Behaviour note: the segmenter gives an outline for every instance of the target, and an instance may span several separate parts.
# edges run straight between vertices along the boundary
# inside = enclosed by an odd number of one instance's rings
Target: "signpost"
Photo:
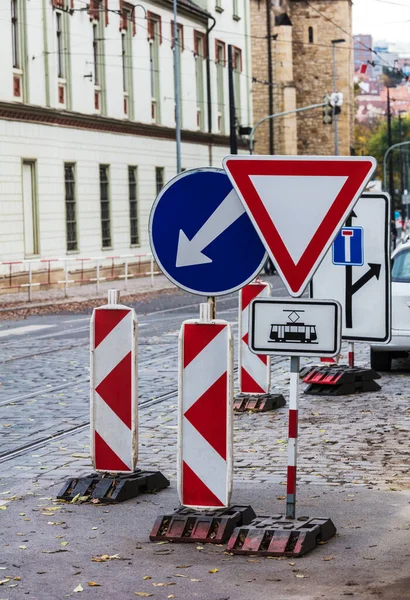
[[[342,339],[352,342],[358,341],[373,342],[389,342],[391,333],[390,218],[390,200],[387,194],[363,194],[355,206],[347,221],[347,226],[342,228],[335,240],[332,250],[328,252],[312,280],[311,293],[312,298],[332,298],[341,303],[343,312]],[[350,230],[354,234],[349,238],[344,237]]]
[[[252,280],[260,271],[266,260],[266,251],[228,177],[222,169],[203,168],[186,171],[176,176],[163,188],[153,204],[149,222],[149,232],[152,251],[161,271],[177,286],[189,292],[207,296],[218,296],[236,291]]]
[[[224,167],[241,199],[245,208],[290,294],[296,298],[301,295],[329,248],[333,240],[346,220],[377,164],[373,157],[251,156],[228,156],[223,161]]]

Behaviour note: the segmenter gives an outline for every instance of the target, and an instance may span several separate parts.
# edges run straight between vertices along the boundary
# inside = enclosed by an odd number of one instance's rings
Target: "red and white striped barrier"
[[[198,509],[218,509],[229,506],[232,484],[232,448],[233,352],[233,338],[230,324],[221,320],[209,320],[209,305],[201,304],[201,320],[187,320],[182,325],[179,338],[179,421],[178,444],[178,490],[181,504],[186,507]]]
[[[296,499],[297,456],[298,419],[298,405],[299,383],[300,357],[291,357],[290,362],[289,412],[288,435],[288,456],[287,481],[286,517],[295,519]]]
[[[110,290],[108,296],[108,304],[94,309],[91,321],[90,345],[91,349],[91,371],[90,375],[91,389],[91,452],[93,464],[96,471],[129,473],[135,471],[138,450],[137,437],[137,322],[134,309],[118,304],[119,294],[118,290]]]
[[[238,322],[239,336],[238,360],[239,368],[239,391],[243,394],[265,394],[270,392],[270,357],[265,355],[258,355],[251,352],[248,346],[249,314],[249,308],[251,301],[257,297],[265,297],[271,295],[271,287],[269,283],[260,281],[256,281],[247,285],[239,291],[239,317]]]

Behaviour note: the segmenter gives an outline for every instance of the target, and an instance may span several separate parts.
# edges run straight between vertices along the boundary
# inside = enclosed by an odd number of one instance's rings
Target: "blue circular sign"
[[[151,211],[149,223],[149,230],[151,249],[162,272],[179,287],[192,293],[209,296],[223,295],[236,291],[248,283],[260,272],[266,259],[266,251],[227,175],[223,170],[210,167],[185,171],[169,181],[156,198]]]

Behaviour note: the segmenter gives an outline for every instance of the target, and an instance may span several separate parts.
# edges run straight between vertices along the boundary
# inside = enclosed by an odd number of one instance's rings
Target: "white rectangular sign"
[[[341,307],[338,302],[331,300],[296,300],[272,298],[259,298],[252,301],[250,309],[249,336],[249,349],[256,354],[310,356],[335,356],[340,352],[341,340]]]
[[[391,295],[390,250],[390,200],[387,194],[371,194],[362,194],[345,225],[339,233],[312,280],[311,287],[311,297],[316,299],[323,298],[331,298],[337,300],[342,306],[342,339],[352,341],[389,342],[391,333]]]

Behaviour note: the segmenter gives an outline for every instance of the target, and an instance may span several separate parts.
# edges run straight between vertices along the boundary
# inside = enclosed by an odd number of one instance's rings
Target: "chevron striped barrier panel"
[[[252,300],[258,297],[271,296],[271,287],[269,283],[257,280],[243,287],[239,292],[238,340],[238,357],[239,391],[234,400],[234,410],[240,412],[250,411],[255,412],[266,412],[285,405],[286,402],[282,394],[270,394],[271,372],[270,374],[271,362],[270,356],[264,355],[256,355],[249,350],[248,343],[249,317],[249,307]]]
[[[182,325],[179,340],[179,420],[178,443],[178,492],[182,507],[172,515],[159,516],[150,535],[150,540],[198,541],[220,543],[228,538],[236,523],[250,522],[254,514],[250,507],[236,507],[229,509],[232,486],[233,434],[232,402],[233,394],[233,338],[230,324],[225,321],[210,319],[209,304],[201,304],[201,320],[187,320]]]
[[[91,383],[91,458],[96,473],[84,478],[70,480],[60,492],[59,497],[68,499],[81,492],[81,496],[97,497],[109,501],[126,499],[144,491],[150,491],[168,486],[169,482],[161,473],[136,470],[138,454],[137,391],[137,319],[133,309],[119,304],[119,292],[111,289],[108,293],[108,304],[94,309],[91,321],[90,339],[91,357],[90,379]],[[97,473],[104,473],[103,484],[101,476]]]

